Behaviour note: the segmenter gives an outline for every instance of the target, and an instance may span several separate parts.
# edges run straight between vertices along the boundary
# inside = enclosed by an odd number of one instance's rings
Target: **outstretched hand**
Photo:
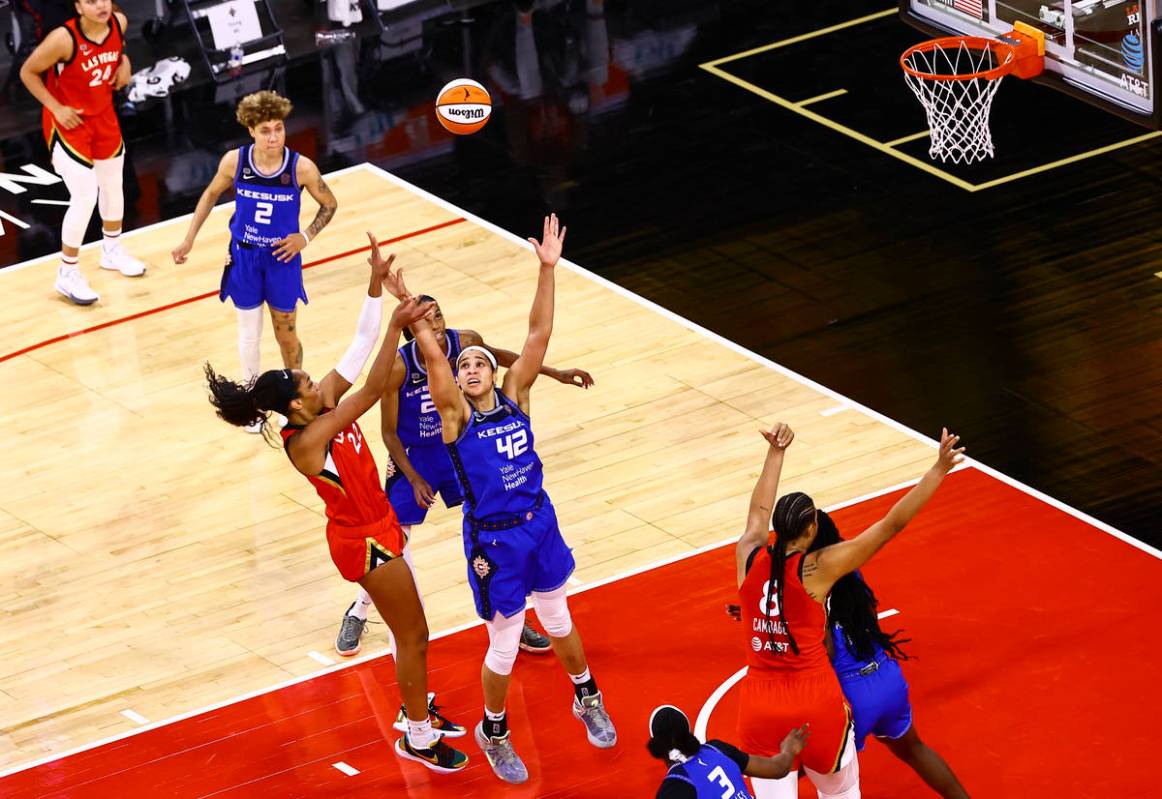
[[[562,383],[584,388],[586,389],[593,385],[595,381],[589,373],[580,369],[566,369],[559,372],[557,376],[557,380]]]
[[[777,422],[770,431],[760,431],[760,433],[768,442],[773,447],[784,451],[794,439],[794,433],[790,426],[781,422]]]
[[[429,301],[420,302],[417,298],[409,296],[401,301],[394,310],[391,317],[391,323],[399,330],[414,324],[425,316],[431,309],[433,302]]]
[[[780,749],[782,753],[789,754],[793,757],[797,757],[802,751],[806,742],[810,736],[810,724],[806,723],[800,727],[792,730],[782,741]]]
[[[392,268],[396,256],[390,252],[385,259],[380,251],[378,241],[374,235],[368,230],[367,235],[370,242],[370,253],[367,262],[371,268],[373,277],[382,283],[383,287],[396,299],[402,300],[412,297],[403,280],[403,272],[402,267],[393,273]]]
[[[949,432],[947,428],[942,429],[937,465],[946,473],[964,460],[965,447],[955,447],[961,437]]]
[[[567,228],[559,226],[559,221],[555,213],[552,213],[544,219],[542,241],[538,242],[535,238],[529,236],[528,241],[532,244],[541,264],[545,266],[555,266],[561,256]]]

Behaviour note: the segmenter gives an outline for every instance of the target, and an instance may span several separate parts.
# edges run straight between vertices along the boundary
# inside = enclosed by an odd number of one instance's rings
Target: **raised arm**
[[[394,253],[382,258],[373,235],[369,231],[368,236],[372,243],[372,254],[367,261],[370,268],[369,283],[357,323],[355,336],[336,368],[326,375],[320,383],[320,390],[328,407],[333,407],[357,379],[364,367],[379,336],[382,314],[382,297],[384,285],[402,285],[402,268],[394,273],[391,268],[395,260]]]
[[[337,210],[337,200],[329,187],[324,180],[317,166],[307,157],[299,156],[296,167],[296,181],[319,203],[319,208],[314,219],[305,232],[292,233],[275,243],[274,255],[280,262],[288,262],[319,234],[332,218]]]
[[[837,580],[867,563],[882,547],[903,530],[906,526],[934,494],[949,471],[963,460],[964,447],[956,448],[960,437],[949,433],[945,427],[942,432],[937,460],[916,485],[892,507],[888,514],[854,538],[824,547],[806,556],[803,565],[804,587],[815,597],[826,597]]]
[[[468,413],[465,400],[454,378],[451,367],[444,352],[440,348],[430,324],[427,319],[420,319],[412,328],[427,365],[430,395],[441,418],[443,439],[446,443],[454,441],[463,429]]]
[[[397,356],[383,396],[380,401],[381,419],[381,434],[386,448],[395,467],[405,478],[411,486],[418,505],[429,509],[435,501],[435,493],[411,463],[406,449],[398,435],[399,391],[407,374],[406,365],[401,357]]]
[[[529,406],[529,390],[541,369],[553,327],[555,284],[555,267],[560,257],[567,228],[561,227],[555,214],[551,214],[544,222],[542,242],[530,238],[539,261],[539,273],[536,291],[529,318],[529,331],[520,355],[505,374],[502,389],[505,395],[518,404],[527,414]]]
[[[345,399],[332,412],[318,416],[299,433],[289,439],[288,451],[292,461],[299,471],[307,475],[319,474],[325,459],[327,442],[370,409],[383,394],[395,357],[401,331],[428,312],[431,303],[420,303],[412,297],[401,302],[394,310],[380,349],[364,384]]]
[[[780,422],[774,425],[770,431],[759,431],[769,445],[761,473],[752,492],[745,529],[736,547],[736,558],[737,580],[740,587],[745,577],[746,560],[754,549],[766,543],[770,527],[770,520],[777,494],[785,451],[794,438],[794,432],[787,424]]]
[[[238,149],[232,149],[225,154],[220,161],[217,171],[209,184],[203,192],[196,206],[185,238],[171,253],[174,263],[181,264],[185,263],[199,231],[222,193],[232,186],[238,165]]]
[[[480,346],[490,350],[496,359],[499,367],[509,368],[520,358],[517,353],[487,344],[478,332],[470,330],[460,330],[462,346]],[[594,380],[590,374],[584,370],[573,368],[560,370],[543,363],[538,373],[565,384],[586,388],[594,385]]]

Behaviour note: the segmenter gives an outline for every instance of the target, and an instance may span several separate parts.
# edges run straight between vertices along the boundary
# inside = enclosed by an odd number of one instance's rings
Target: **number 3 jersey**
[[[329,523],[350,528],[376,524],[386,519],[394,520],[395,515],[381,486],[374,458],[357,422],[353,422],[328,443],[323,469],[320,474],[307,477],[325,503],[325,510]],[[289,447],[289,439],[304,428],[297,425],[288,425],[281,430],[285,450]]]
[[[297,181],[296,172],[299,155],[285,146],[281,166],[273,173],[268,175],[260,173],[253,160],[253,144],[240,147],[234,183],[236,197],[234,213],[229,225],[233,241],[256,247],[268,248],[292,233],[299,232],[301,188]]]
[[[459,438],[448,446],[465,499],[465,513],[477,519],[484,520],[494,516],[518,514],[532,509],[542,496],[543,465],[534,450],[534,439],[529,418],[502,392],[494,388],[496,407],[488,412],[474,411]]]

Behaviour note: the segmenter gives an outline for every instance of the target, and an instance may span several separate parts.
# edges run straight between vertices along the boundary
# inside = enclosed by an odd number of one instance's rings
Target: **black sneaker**
[[[519,644],[519,648],[532,653],[541,654],[548,652],[553,648],[548,637],[540,633],[529,625],[525,623],[521,636]]]
[[[446,737],[459,737],[466,734],[466,728],[444,717],[439,711],[439,706],[434,702],[435,693],[428,692],[428,713],[434,730]],[[398,731],[406,733],[408,729],[406,711],[402,704],[392,727]]]
[[[413,748],[405,735],[396,741],[395,748],[397,756],[415,761],[434,771],[441,773],[451,773],[464,769],[468,763],[468,756],[445,743],[442,739],[438,739],[430,749],[419,749]]]

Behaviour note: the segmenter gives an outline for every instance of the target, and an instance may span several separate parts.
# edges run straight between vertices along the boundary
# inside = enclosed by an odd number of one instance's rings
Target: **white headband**
[[[463,349],[457,357],[457,366],[458,368],[464,356],[470,352],[475,351],[481,353],[492,366],[493,371],[496,371],[498,367],[495,357],[490,351],[483,347],[476,345],[472,345]]]

